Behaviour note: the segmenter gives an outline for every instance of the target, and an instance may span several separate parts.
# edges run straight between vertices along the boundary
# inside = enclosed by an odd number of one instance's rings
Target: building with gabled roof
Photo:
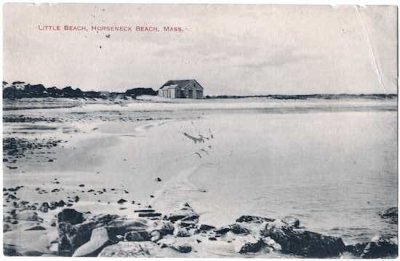
[[[162,85],[158,91],[158,95],[161,97],[170,98],[182,98],[199,99],[203,98],[203,95],[204,89],[196,80],[192,79],[187,79],[189,80],[171,80],[167,81],[164,85]]]

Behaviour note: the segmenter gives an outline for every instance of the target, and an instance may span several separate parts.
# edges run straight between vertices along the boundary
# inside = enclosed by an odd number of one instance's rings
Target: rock
[[[177,227],[176,229],[175,227],[174,235],[177,237],[190,237],[191,235],[187,229],[185,228],[181,228]]]
[[[155,230],[150,233],[151,239],[149,239],[153,242],[156,242],[160,240],[162,237],[160,231]]]
[[[20,212],[16,215],[16,219],[21,220],[30,221],[34,221],[41,222],[44,220],[40,217],[39,217],[38,213],[32,210],[25,210]]]
[[[139,213],[138,216],[141,217],[159,217],[163,214],[159,213]]]
[[[123,203],[128,202],[124,199],[121,199],[116,202],[119,204],[125,204]]]
[[[8,245],[15,250],[15,251],[23,256],[38,256],[50,253],[48,247],[50,240],[53,240],[51,233],[47,231],[38,230],[34,231],[27,231],[18,229],[13,231],[8,232],[3,235],[3,246]],[[57,233],[53,233],[55,237]]]
[[[94,229],[96,224],[93,222],[87,222],[75,225],[68,223],[63,222],[58,224],[59,239],[58,242],[58,256],[72,256],[76,249],[82,245],[90,240],[92,230]]]
[[[151,237],[147,231],[143,230],[141,231],[132,231],[128,232],[124,235],[124,239],[127,241],[146,241],[150,240]]]
[[[263,238],[263,242],[269,247],[277,251],[281,251],[282,250],[281,246],[272,239],[269,237],[265,237],[267,238]]]
[[[215,230],[215,233],[219,235],[223,235],[229,232],[231,229],[229,226],[224,226],[222,227],[221,227]]]
[[[171,237],[167,237],[169,238],[163,238],[157,242],[161,249],[162,248],[171,247],[172,245],[176,243],[176,239]]]
[[[263,217],[247,215],[244,215],[235,220],[237,221],[235,222],[242,223],[250,223],[248,222],[255,223],[272,222],[276,219],[274,219]]]
[[[33,227],[26,229],[25,230],[25,231],[36,230],[45,230],[47,229],[42,226],[33,226]]]
[[[392,207],[388,209],[379,214],[383,219],[389,220],[390,223],[394,224],[398,224],[398,208],[396,207]]]
[[[115,237],[116,234],[122,234],[126,232],[126,228],[122,224],[119,226],[112,227],[118,216],[114,215],[98,215],[90,218],[82,223],[77,224],[73,225],[70,223],[64,222],[58,223],[58,232],[59,236],[58,243],[58,255],[63,256],[72,256],[72,255],[76,249],[90,240],[92,232],[96,227],[106,227],[110,241],[116,240]],[[112,226],[110,227],[106,225],[108,225]]]
[[[199,230],[202,231],[208,231],[214,229],[215,229],[215,227],[210,225],[205,224],[201,224],[199,227]]]
[[[255,253],[259,251],[265,244],[262,239],[258,238],[256,238],[251,235],[247,235],[249,236],[242,237],[238,237],[235,241],[235,250],[236,252],[241,254],[250,253]]]
[[[56,202],[55,206],[56,204],[56,207],[63,207],[67,204],[62,200],[58,201],[60,202]]]
[[[179,225],[179,226],[184,227],[189,229],[190,228],[196,228],[197,226],[198,221],[197,219],[195,220],[180,220],[175,223]]]
[[[137,209],[139,210],[134,210],[135,213],[153,213],[156,211],[153,209]]]
[[[177,251],[177,252],[184,253],[190,253],[192,251],[192,247],[189,244],[185,243],[183,244],[174,244],[170,247],[173,249]]]
[[[318,258],[337,257],[345,250],[345,246],[341,238],[327,236],[317,233],[298,229],[294,229],[281,222],[277,221],[275,222],[267,223],[264,230],[260,233],[265,237],[269,237],[281,246],[283,253],[293,254],[309,258]]]
[[[49,207],[50,207],[48,203],[47,202],[43,202],[41,206],[39,207],[39,211],[41,211],[45,213],[48,212]]]
[[[155,179],[157,182],[161,182],[162,180],[162,179],[158,177]]]
[[[100,253],[97,257],[147,257],[149,256],[149,252],[147,248],[143,247],[140,243],[134,242],[119,242],[119,243],[109,246],[105,247]]]
[[[162,236],[167,235],[172,235],[174,232],[175,228],[172,222],[168,221],[162,221],[161,225],[158,230],[159,230]]]
[[[281,221],[287,225],[291,226],[295,228],[297,228],[300,226],[300,222],[299,219],[296,218],[291,216],[288,216],[284,217]]]
[[[3,244],[3,252],[4,256],[22,256],[22,254],[18,252],[15,246],[13,245],[7,244]]]
[[[199,216],[188,203],[185,203],[183,207],[171,213],[166,219],[172,222],[175,222],[179,220],[194,220],[198,221],[199,217]]]
[[[103,248],[109,244],[109,239],[107,231],[104,227],[100,227],[93,230],[90,238],[89,242],[88,242],[81,246],[74,252],[73,257],[93,257],[98,255]]]
[[[58,223],[62,223],[63,222],[68,223],[73,225],[81,223],[84,221],[83,215],[82,213],[75,210],[76,209],[71,209],[68,208],[64,209],[57,215],[58,219]]]
[[[147,223],[145,220],[139,219],[128,220],[122,219],[116,219],[110,222],[107,222],[107,229],[109,233],[110,238],[113,239],[118,235],[125,235],[127,232],[132,231],[145,231],[149,228]]]
[[[388,239],[381,237],[377,239],[370,242],[364,243],[360,243],[353,245],[346,246],[346,251],[352,253],[355,257],[374,259],[378,258],[397,257],[398,255],[398,246],[396,240]]]
[[[11,226],[8,224],[3,222],[3,233],[7,232],[12,230]]]
[[[235,234],[248,234],[250,233],[249,229],[246,228],[240,224],[235,224],[237,223],[230,225],[229,227],[231,232]]]

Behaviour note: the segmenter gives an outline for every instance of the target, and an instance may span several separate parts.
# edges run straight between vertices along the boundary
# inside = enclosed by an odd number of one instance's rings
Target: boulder
[[[266,237],[269,237],[281,246],[283,253],[292,254],[309,258],[318,258],[337,257],[345,250],[345,246],[341,238],[327,236],[317,233],[293,228],[281,222],[266,223],[265,230],[261,231],[261,234]]]
[[[160,231],[155,230],[150,233],[151,238],[149,239],[153,242],[156,242],[160,240],[162,237],[161,233],[160,232]]]
[[[43,220],[38,214],[36,211],[30,210],[23,210],[25,211],[18,212],[16,215],[16,219],[20,220],[29,221],[33,221],[42,222]]]
[[[87,221],[80,224],[74,225],[67,223],[63,222],[58,224],[58,231],[59,235],[58,244],[58,255],[63,256],[72,256],[76,249],[85,243],[89,241],[91,236],[92,230],[96,228],[96,223],[93,221]]]
[[[274,250],[279,251],[283,250],[282,249],[281,246],[272,239],[270,237],[266,237],[262,239],[265,244],[266,245]]]
[[[218,235],[223,235],[229,232],[231,229],[229,226],[224,226],[222,227],[221,227],[215,230],[215,233]]]
[[[4,256],[22,256],[22,254],[18,252],[15,246],[13,245],[7,244],[3,244],[3,252]]]
[[[229,227],[231,232],[235,234],[250,234],[250,230],[244,227],[243,225],[235,223],[235,224],[230,225]]]
[[[13,231],[8,232],[3,234],[3,243],[5,247],[7,244],[11,254],[14,251],[24,256],[36,256],[46,254],[50,254],[48,247],[50,241],[54,240],[51,232],[43,230],[31,230],[27,231],[18,229]]]
[[[183,220],[188,221],[186,220],[198,221],[199,217],[199,216],[188,203],[185,203],[180,209],[176,210],[168,215],[166,219],[174,223],[175,222],[179,220]]]
[[[195,228],[197,227],[198,219],[194,219],[196,220],[179,220],[174,224],[178,224],[180,227],[184,227],[189,229],[190,228]]]
[[[237,221],[235,222],[242,223],[250,223],[248,222],[255,223],[272,222],[274,221],[274,219],[263,217],[247,215],[244,215],[235,220]]]
[[[191,235],[187,229],[186,228],[182,228],[179,227],[175,228],[174,233],[174,235],[177,237],[190,237]]]
[[[172,237],[166,237],[168,238],[163,238],[156,243],[161,247],[159,248],[163,248],[170,247],[176,243],[176,239]]]
[[[10,231],[12,231],[11,225],[7,224],[8,223],[3,223],[3,233]]]
[[[89,241],[83,245],[81,246],[74,252],[73,257],[94,257],[98,255],[103,248],[109,244],[109,239],[107,231],[104,227],[100,227],[93,230]]]
[[[398,224],[398,208],[396,207],[392,207],[390,208],[389,208],[379,214],[381,217],[382,218],[387,220],[391,223],[394,224]]]
[[[148,229],[149,227],[148,223],[144,220],[140,219],[121,219],[119,218],[112,221],[106,223],[106,227],[108,231],[111,240],[115,241],[116,237],[120,235],[124,236],[127,232],[132,231],[144,231]]]
[[[160,225],[158,230],[160,231],[161,235],[170,235],[168,234],[172,235],[174,232],[175,227],[174,226],[172,222],[168,221],[162,221],[161,225]]]
[[[398,245],[395,239],[388,239],[380,237],[370,242],[360,243],[346,246],[346,251],[352,253],[354,256],[362,258],[371,258],[375,259],[377,258],[398,257]]]
[[[131,231],[127,232],[124,236],[124,239],[127,241],[147,241],[151,239],[151,237],[149,233],[147,231],[143,230],[141,231]]]
[[[100,253],[97,257],[148,257],[149,253],[148,249],[137,242],[121,242],[123,241],[119,242],[119,243],[105,247]]]
[[[251,235],[247,235],[249,236],[239,237],[235,240],[235,250],[236,252],[241,254],[250,253],[255,253],[262,249],[261,248],[265,246],[265,244],[261,238],[256,238]]]
[[[300,224],[300,223],[299,219],[296,218],[291,216],[288,216],[284,217],[281,221],[285,224],[292,227],[297,228],[299,228]]]
[[[106,227],[110,241],[115,242],[120,241],[114,236],[123,234],[126,232],[126,222],[124,219],[118,226],[115,224],[118,224],[117,219],[120,218],[116,215],[96,215],[83,222],[74,225],[70,223],[66,222],[59,222],[58,227],[58,255],[63,256],[72,256],[76,249],[90,240],[92,232],[95,228],[100,227]],[[64,221],[72,220],[73,223],[75,223],[82,220],[82,213],[72,211],[73,215],[69,218],[64,218],[69,215],[58,215],[59,220],[66,220]],[[110,224],[113,224],[113,226],[109,227]]]
[[[139,217],[154,218],[161,217],[162,214],[160,213],[139,213],[138,215]]]
[[[192,246],[186,243],[182,243],[184,244],[173,244],[169,247],[172,249],[180,253],[190,253],[192,250]]]
[[[202,231],[207,231],[215,229],[215,227],[210,225],[205,224],[201,224],[199,227],[199,230]]]
[[[57,216],[58,220],[58,223],[62,223],[62,222],[71,224],[73,225],[81,223],[84,221],[84,218],[82,213],[75,210],[76,209],[65,208],[67,209],[63,209]]]
[[[121,199],[116,202],[119,204],[123,204],[128,201],[124,199]]]

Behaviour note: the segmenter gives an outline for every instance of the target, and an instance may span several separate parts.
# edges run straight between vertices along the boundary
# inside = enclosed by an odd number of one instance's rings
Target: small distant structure
[[[168,98],[182,98],[199,99],[203,98],[203,95],[204,89],[197,81],[193,79],[188,79],[190,80],[171,80],[167,81],[164,85],[161,86],[158,92],[158,96]]]

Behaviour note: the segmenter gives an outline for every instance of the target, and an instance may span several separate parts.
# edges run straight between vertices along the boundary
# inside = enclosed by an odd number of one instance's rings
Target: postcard
[[[55,4],[5,3],[3,10],[3,255],[8,256],[117,257],[344,258],[396,258],[398,254],[398,92],[398,11],[397,6],[229,4],[207,4],[59,3]]]

